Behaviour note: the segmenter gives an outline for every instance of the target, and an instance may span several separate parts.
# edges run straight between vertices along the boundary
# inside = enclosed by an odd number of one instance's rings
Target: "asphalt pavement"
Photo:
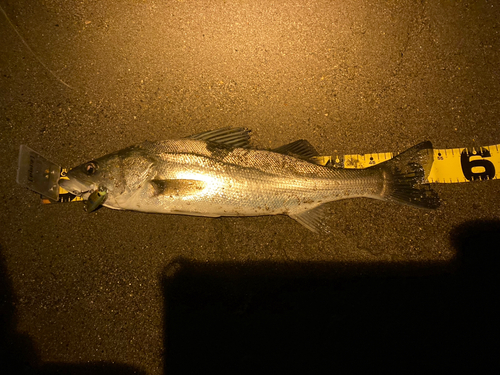
[[[84,374],[259,373],[315,372],[318,366],[342,373],[363,369],[385,368],[407,373],[420,370],[485,369],[497,374],[499,365],[491,340],[498,340],[498,234],[500,230],[499,180],[433,186],[442,199],[441,206],[433,211],[367,199],[349,199],[328,204],[329,235],[316,235],[288,217],[206,218],[113,211],[105,208],[86,214],[81,203],[41,204],[39,195],[16,184],[17,159],[20,145],[25,145],[67,168],[137,143],[179,137],[227,126],[242,126],[252,129],[252,145],[271,149],[298,139],[307,139],[323,155],[400,151],[429,139],[437,149],[500,144],[500,5],[495,2],[368,1],[112,1],[2,0],[0,19],[0,160],[4,168],[0,178],[0,325],[1,373]]]

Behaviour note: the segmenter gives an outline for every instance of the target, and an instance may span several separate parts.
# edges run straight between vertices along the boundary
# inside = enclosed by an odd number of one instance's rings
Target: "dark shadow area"
[[[495,241],[500,233],[500,221],[486,221],[463,224],[452,232],[451,240],[458,253],[452,264],[326,264],[310,263],[290,264],[263,262],[209,264],[180,259],[165,269],[163,284],[166,307],[165,316],[165,374],[183,374],[202,373],[209,369],[217,373],[316,373],[320,370],[330,373],[349,373],[384,369],[405,373],[416,373],[459,370],[466,373],[497,373],[499,369],[498,342],[498,246]]]
[[[31,339],[26,335],[21,334],[16,331],[15,300],[11,281],[7,274],[6,266],[2,248],[0,246],[0,372],[5,373],[34,374],[37,364],[37,357]]]
[[[31,338],[27,335],[22,334],[17,331],[17,321],[15,308],[16,298],[13,292],[12,283],[7,273],[6,265],[1,246],[0,249],[0,374],[5,375],[15,374],[28,375],[36,374],[51,375],[59,374],[63,375],[110,374],[140,374],[145,373],[138,369],[128,365],[119,364],[108,362],[80,363],[42,363],[39,359]]]
[[[251,262],[245,263],[206,263],[179,259],[166,268],[163,277],[163,289],[165,301],[165,374],[179,374],[204,373],[208,370],[219,373],[316,373],[320,370],[339,373],[371,372],[382,369],[408,373],[438,372],[499,373],[498,341],[499,251],[496,243],[500,229],[500,220],[468,222],[454,229],[449,237],[458,254],[452,263],[436,264],[394,264],[296,263]],[[0,374],[135,374],[144,372],[131,366],[108,362],[88,363],[41,363],[31,338],[16,331],[15,297],[0,247]]]

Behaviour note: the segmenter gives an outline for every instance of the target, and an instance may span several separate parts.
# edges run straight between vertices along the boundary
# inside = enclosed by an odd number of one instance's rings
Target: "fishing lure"
[[[90,213],[100,207],[105,201],[107,197],[107,191],[100,189],[98,189],[91,194],[86,202],[84,207],[86,212]]]

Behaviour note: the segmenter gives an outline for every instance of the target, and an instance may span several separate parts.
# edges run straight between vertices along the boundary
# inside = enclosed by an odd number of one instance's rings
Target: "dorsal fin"
[[[291,155],[297,156],[301,158],[308,159],[320,155],[311,144],[307,140],[301,139],[288,144],[284,145],[272,150],[272,151],[283,154],[288,155],[293,154]]]
[[[244,148],[249,146],[250,130],[242,127],[234,128],[229,127],[225,127],[220,129],[208,131],[192,135],[187,138],[201,140],[227,145],[233,147],[240,147]]]

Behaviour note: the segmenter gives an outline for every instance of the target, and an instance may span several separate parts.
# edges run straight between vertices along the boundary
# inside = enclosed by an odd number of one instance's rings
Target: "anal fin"
[[[329,234],[330,230],[329,226],[325,223],[325,207],[322,205],[300,213],[296,214],[289,214],[290,217],[298,222],[310,230],[316,233],[321,233]]]

